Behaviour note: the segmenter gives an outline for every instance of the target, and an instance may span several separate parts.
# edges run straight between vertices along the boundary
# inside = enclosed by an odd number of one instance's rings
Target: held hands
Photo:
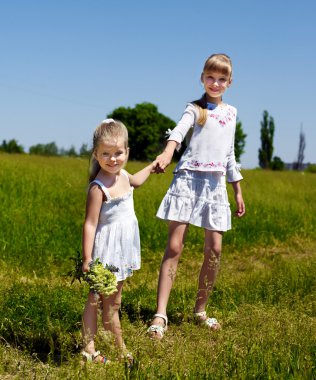
[[[164,173],[166,168],[171,162],[173,155],[174,152],[178,144],[176,141],[170,140],[169,140],[164,150],[161,154],[157,156],[155,162],[156,164],[155,169],[155,174]]]
[[[172,155],[166,151],[165,151],[159,155],[154,162],[155,165],[154,170],[154,171],[156,174],[165,173],[165,169],[170,163],[172,159]]]
[[[159,164],[157,160],[157,159],[153,161],[150,166],[150,173],[152,174],[154,173],[157,174],[161,172],[159,171],[160,172],[156,171],[160,169],[157,168],[159,168]]]

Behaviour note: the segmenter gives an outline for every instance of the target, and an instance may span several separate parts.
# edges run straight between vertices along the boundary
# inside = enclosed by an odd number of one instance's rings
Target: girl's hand
[[[89,260],[84,260],[83,263],[82,268],[82,272],[89,272],[90,268],[90,263],[93,261]]]
[[[245,213],[245,205],[241,193],[237,193],[235,196],[235,198],[237,209],[235,212],[235,216],[239,217],[238,218],[242,217]]]
[[[236,181],[231,183],[233,187],[234,191],[235,198],[237,209],[235,212],[235,216],[239,218],[243,216],[245,213],[245,205],[243,200],[241,188],[240,183],[240,181]]]
[[[157,160],[154,160],[151,165],[151,169],[150,173],[152,174],[153,173],[159,173],[159,165]]]
[[[158,156],[157,157],[155,161],[157,162],[157,163],[155,171],[157,173],[163,173],[165,172],[165,168],[171,163],[174,152],[178,144],[176,141],[170,140],[169,140],[166,146],[164,151]]]
[[[163,153],[158,156],[157,157],[155,161],[156,163],[155,172],[158,173],[163,173],[165,172],[165,168],[171,163],[172,158],[172,154],[171,154],[168,152],[164,151]]]

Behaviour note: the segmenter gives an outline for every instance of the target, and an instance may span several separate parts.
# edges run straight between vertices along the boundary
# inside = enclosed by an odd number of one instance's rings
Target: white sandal
[[[103,355],[99,353],[101,352],[99,351],[94,352],[96,353],[91,354],[83,350],[81,353],[83,357],[85,362],[89,362],[107,364],[111,362]],[[96,360],[99,356],[100,358],[100,360]]]
[[[132,353],[128,351],[126,347],[124,342],[123,341],[122,351],[122,355],[120,356],[120,360],[126,361],[128,368],[132,368],[132,367],[134,363],[134,358]]]
[[[159,340],[163,338],[164,334],[167,329],[168,320],[167,316],[159,313],[158,313],[153,316],[153,319],[157,317],[161,318],[164,322],[164,325],[153,324],[148,328],[147,332],[150,336],[151,339],[157,339]]]
[[[211,329],[212,330],[218,330],[222,328],[216,318],[211,318],[207,317],[206,312],[207,311],[203,311],[201,312],[194,312],[194,318],[196,322],[202,325],[204,325]]]

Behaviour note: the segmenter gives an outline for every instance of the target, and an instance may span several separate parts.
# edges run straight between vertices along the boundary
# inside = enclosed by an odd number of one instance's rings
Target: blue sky
[[[315,24],[316,4],[314,0],[289,1],[283,0],[236,0],[216,1],[162,0],[158,1],[76,0],[9,0],[0,3],[0,37],[1,59],[0,94],[0,141],[15,138],[27,150],[31,145],[55,141],[58,146],[68,149],[73,144],[78,150],[83,143],[90,144],[93,130],[105,116],[119,106],[132,107],[144,101],[154,103],[161,112],[175,121],[179,120],[187,102],[200,96],[203,90],[199,78],[205,60],[211,53],[224,52],[231,56],[234,66],[233,84],[223,99],[237,108],[239,118],[247,135],[246,152],[242,157],[242,167],[250,168],[258,166],[258,150],[260,146],[260,122],[265,109],[275,120],[274,154],[289,162],[293,162],[297,156],[301,126],[306,137],[305,162],[316,162],[316,77],[315,73],[316,51],[316,29]]]

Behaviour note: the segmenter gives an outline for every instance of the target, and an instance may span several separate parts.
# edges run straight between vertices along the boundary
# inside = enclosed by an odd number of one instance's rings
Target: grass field
[[[172,177],[172,167],[163,175],[152,175],[146,184],[134,193],[135,207],[139,222],[142,242],[142,268],[126,281],[123,293],[122,322],[126,344],[134,353],[136,360],[132,370],[115,361],[115,350],[112,339],[100,330],[98,337],[98,348],[112,359],[113,363],[105,368],[97,365],[80,366],[80,326],[87,288],[79,283],[72,285],[65,275],[73,265],[70,259],[80,249],[87,183],[87,160],[75,158],[50,158],[1,154],[0,159],[0,295],[0,379],[316,379],[316,175],[308,173],[245,170],[242,186],[248,214],[241,220],[233,219],[233,229],[225,234],[220,274],[208,305],[208,313],[217,317],[224,328],[220,332],[212,333],[192,323],[192,312],[203,249],[203,231],[197,228],[190,228],[168,309],[170,327],[163,342],[151,342],[146,335],[146,329],[155,309],[156,289],[159,267],[165,246],[167,234],[167,224],[155,218],[155,213]],[[130,161],[126,169],[133,173],[144,165]],[[234,211],[233,195],[229,186],[230,205]]]

